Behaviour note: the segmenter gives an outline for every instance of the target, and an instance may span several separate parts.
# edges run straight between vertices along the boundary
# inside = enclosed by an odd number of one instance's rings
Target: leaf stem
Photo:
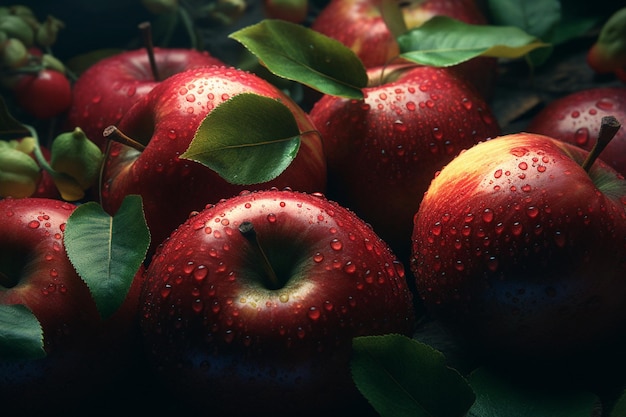
[[[622,125],[620,123],[614,116],[606,116],[602,118],[597,141],[585,160],[581,165],[584,170],[588,172],[593,164],[600,154],[606,147],[614,137]]]
[[[260,244],[256,231],[253,225],[250,221],[245,221],[240,224],[238,228],[240,232],[252,245],[254,249],[261,257],[266,274],[266,286],[270,289],[277,289],[281,288],[281,284],[265,252]]]

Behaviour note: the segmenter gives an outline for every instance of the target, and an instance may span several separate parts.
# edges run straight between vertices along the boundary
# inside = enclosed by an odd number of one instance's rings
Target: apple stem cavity
[[[148,56],[150,64],[152,74],[155,81],[159,82],[161,79],[156,63],[154,51],[154,46],[152,36],[151,26],[150,22],[145,21],[138,25],[142,35],[143,40]]]
[[[581,165],[584,170],[588,172],[595,161],[601,153],[615,136],[621,126],[620,122],[613,116],[606,116],[602,118],[597,141],[585,160]]]
[[[268,289],[278,289],[282,287],[281,283],[265,252],[259,242],[256,231],[252,223],[248,221],[245,221],[240,224],[238,228],[240,232],[252,245],[252,246],[261,258],[263,263],[266,274],[266,280],[265,284]]]
[[[111,125],[103,130],[103,136],[114,141],[131,147],[141,152],[145,149],[144,145],[126,135],[114,125]]]

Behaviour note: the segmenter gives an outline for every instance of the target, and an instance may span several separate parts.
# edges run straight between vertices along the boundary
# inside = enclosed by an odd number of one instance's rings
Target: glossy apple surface
[[[89,139],[101,146],[105,141],[102,132],[108,125],[117,124],[132,104],[152,90],[159,82],[172,75],[187,69],[208,65],[223,65],[222,61],[206,52],[181,48],[157,48],[154,49],[155,63],[159,73],[159,79],[155,79],[151,66],[149,56],[145,48],[122,52],[100,60],[91,66],[80,75],[73,87],[73,103],[69,110],[66,122],[68,129],[81,127]]]
[[[526,129],[530,132],[542,134],[573,144],[589,151],[594,145],[598,135],[602,118],[613,114],[618,120],[626,120],[626,87],[597,87],[571,93],[550,102],[533,117]],[[601,155],[601,159],[623,174],[626,174],[626,130],[622,127]]]
[[[68,412],[91,395],[97,395],[98,391],[126,373],[132,366],[132,360],[138,347],[138,302],[143,270],[139,272],[123,305],[109,320],[102,321],[87,285],[76,272],[65,252],[63,237],[66,221],[76,206],[60,200],[44,198],[0,199],[0,216],[3,233],[0,242],[0,305],[22,304],[30,309],[42,326],[46,357],[39,359],[9,359],[0,357],[0,397],[4,399],[2,408],[9,415],[33,415],[50,412],[52,407],[60,413]]]
[[[407,287],[403,266],[370,227],[348,210],[318,195],[273,189],[243,194],[220,202],[189,218],[159,249],[148,269],[142,300],[141,326],[148,355],[158,376],[166,385],[166,392],[177,392],[184,403],[203,410],[210,408],[219,415],[245,415],[265,410],[276,416],[313,415],[371,409],[357,392],[350,375],[349,364],[352,338],[356,336],[392,333],[411,335],[415,321],[411,294]],[[245,222],[253,225],[258,245],[239,230]],[[277,277],[272,284],[259,245]]]
[[[364,89],[365,100],[353,100],[332,96],[325,96],[316,103],[310,113],[311,118],[321,134],[328,161],[329,179],[329,197],[350,208],[372,225],[379,235],[394,248],[397,255],[409,257],[412,219],[427,188],[435,173],[462,150],[490,137],[500,135],[500,128],[488,105],[468,84],[446,69],[408,65],[369,69],[370,86]]]
[[[283,173],[270,182],[246,186],[232,185],[206,166],[178,157],[187,149],[199,125],[211,110],[234,95],[247,92],[281,100],[293,113],[302,132],[315,130],[307,114],[293,101],[280,90],[256,75],[234,68],[213,66],[186,71],[172,76],[153,89],[147,96],[130,109],[120,122],[119,127],[125,134],[147,145],[142,152],[125,145],[112,142],[105,162],[101,195],[104,208],[111,212],[115,212],[127,194],[140,194],[143,198],[145,215],[152,235],[153,247],[157,245],[187,218],[191,212],[201,210],[204,206],[232,196],[247,188],[263,189],[275,186],[279,188],[290,187],[296,190],[311,192],[324,192],[326,185],[326,163],[321,141],[318,135],[307,135],[302,141],[297,156]]]
[[[444,168],[431,184],[415,217],[411,268],[416,276],[417,289],[430,312],[474,348],[510,358],[563,358],[594,348],[600,348],[615,336],[621,333],[626,322],[626,284],[623,278],[626,270],[626,180],[601,160],[597,160],[588,174],[581,166],[587,152],[570,144],[537,134],[520,133],[504,136],[479,144],[463,153]]]

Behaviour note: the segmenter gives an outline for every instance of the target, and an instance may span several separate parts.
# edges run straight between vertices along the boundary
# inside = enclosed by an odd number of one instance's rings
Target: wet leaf
[[[589,417],[593,416],[598,399],[595,395],[588,392],[576,390],[567,390],[556,385],[546,387],[539,374],[536,381],[517,381],[513,379],[514,375],[508,374],[504,376],[484,368],[479,368],[470,375],[469,382],[476,395],[476,401],[470,410],[468,417],[498,417],[502,416],[513,417]]]
[[[234,96],[213,109],[203,120],[187,150],[180,156],[203,164],[213,170],[230,183],[247,185],[266,182],[275,178],[285,170],[296,156],[300,145],[300,131],[294,116],[288,107],[275,99],[251,93],[243,93]]]
[[[232,33],[229,37],[241,43],[252,53],[257,56],[263,65],[275,75],[304,84],[323,93],[350,98],[363,98],[362,88],[367,85],[368,80],[365,68],[354,52],[338,41],[304,26],[281,20],[267,19]]]
[[[445,357],[442,353],[425,344],[401,335],[389,334],[390,335],[359,337],[353,339],[353,356],[351,364],[353,378],[357,387],[382,417],[459,417],[464,415],[471,406],[475,398],[471,389],[463,377],[455,370],[447,366]]]
[[[119,209],[114,216],[108,215],[98,203],[91,201],[77,207],[68,219],[64,236],[64,243],[69,258],[78,273],[88,286],[102,318],[106,319],[115,313],[125,299],[134,277],[145,258],[150,242],[150,237],[143,212],[141,196],[130,195],[125,197]]]
[[[0,305],[0,360],[11,359],[38,359],[46,356],[43,343],[43,331],[39,322],[32,312],[28,308],[23,305]]]
[[[411,30],[398,38],[402,58],[421,64],[441,67],[445,67],[458,64],[479,56],[514,59],[519,58],[539,48],[549,47],[549,45],[516,27],[508,26],[472,25],[444,16],[434,16],[422,25]]]

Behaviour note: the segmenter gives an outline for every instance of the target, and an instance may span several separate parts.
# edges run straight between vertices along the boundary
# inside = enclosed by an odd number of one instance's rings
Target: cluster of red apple
[[[310,28],[274,19],[232,33],[275,74],[300,82],[320,94],[309,112],[268,80],[228,64],[204,51],[164,48],[131,50],[102,59],[83,72],[72,85],[72,101],[48,157],[35,137],[6,143],[23,157],[0,150],[0,215],[4,236],[0,244],[0,397],[38,398],[45,406],[88,395],[94,388],[86,380],[106,385],[137,369],[138,356],[167,392],[196,409],[212,409],[220,415],[271,414],[382,412],[375,398],[370,405],[354,384],[350,364],[355,337],[396,334],[411,338],[417,328],[416,301],[454,333],[467,348],[500,356],[545,357],[574,354],[608,342],[626,326],[626,197],[626,134],[618,122],[626,120],[626,88],[596,89],[552,103],[527,127],[529,132],[504,135],[488,103],[496,85],[497,58],[486,54],[443,69],[396,58],[404,52],[373,3],[332,0]],[[410,28],[433,16],[449,16],[469,24],[486,25],[487,20],[474,1],[426,1],[402,10]],[[336,16],[376,20],[377,31],[344,32]],[[40,412],[41,403],[25,400],[18,409]],[[44,181],[61,195],[37,194]],[[13,131],[30,131],[3,114]],[[360,53],[360,44],[381,54]],[[597,139],[606,148],[591,150]]]

